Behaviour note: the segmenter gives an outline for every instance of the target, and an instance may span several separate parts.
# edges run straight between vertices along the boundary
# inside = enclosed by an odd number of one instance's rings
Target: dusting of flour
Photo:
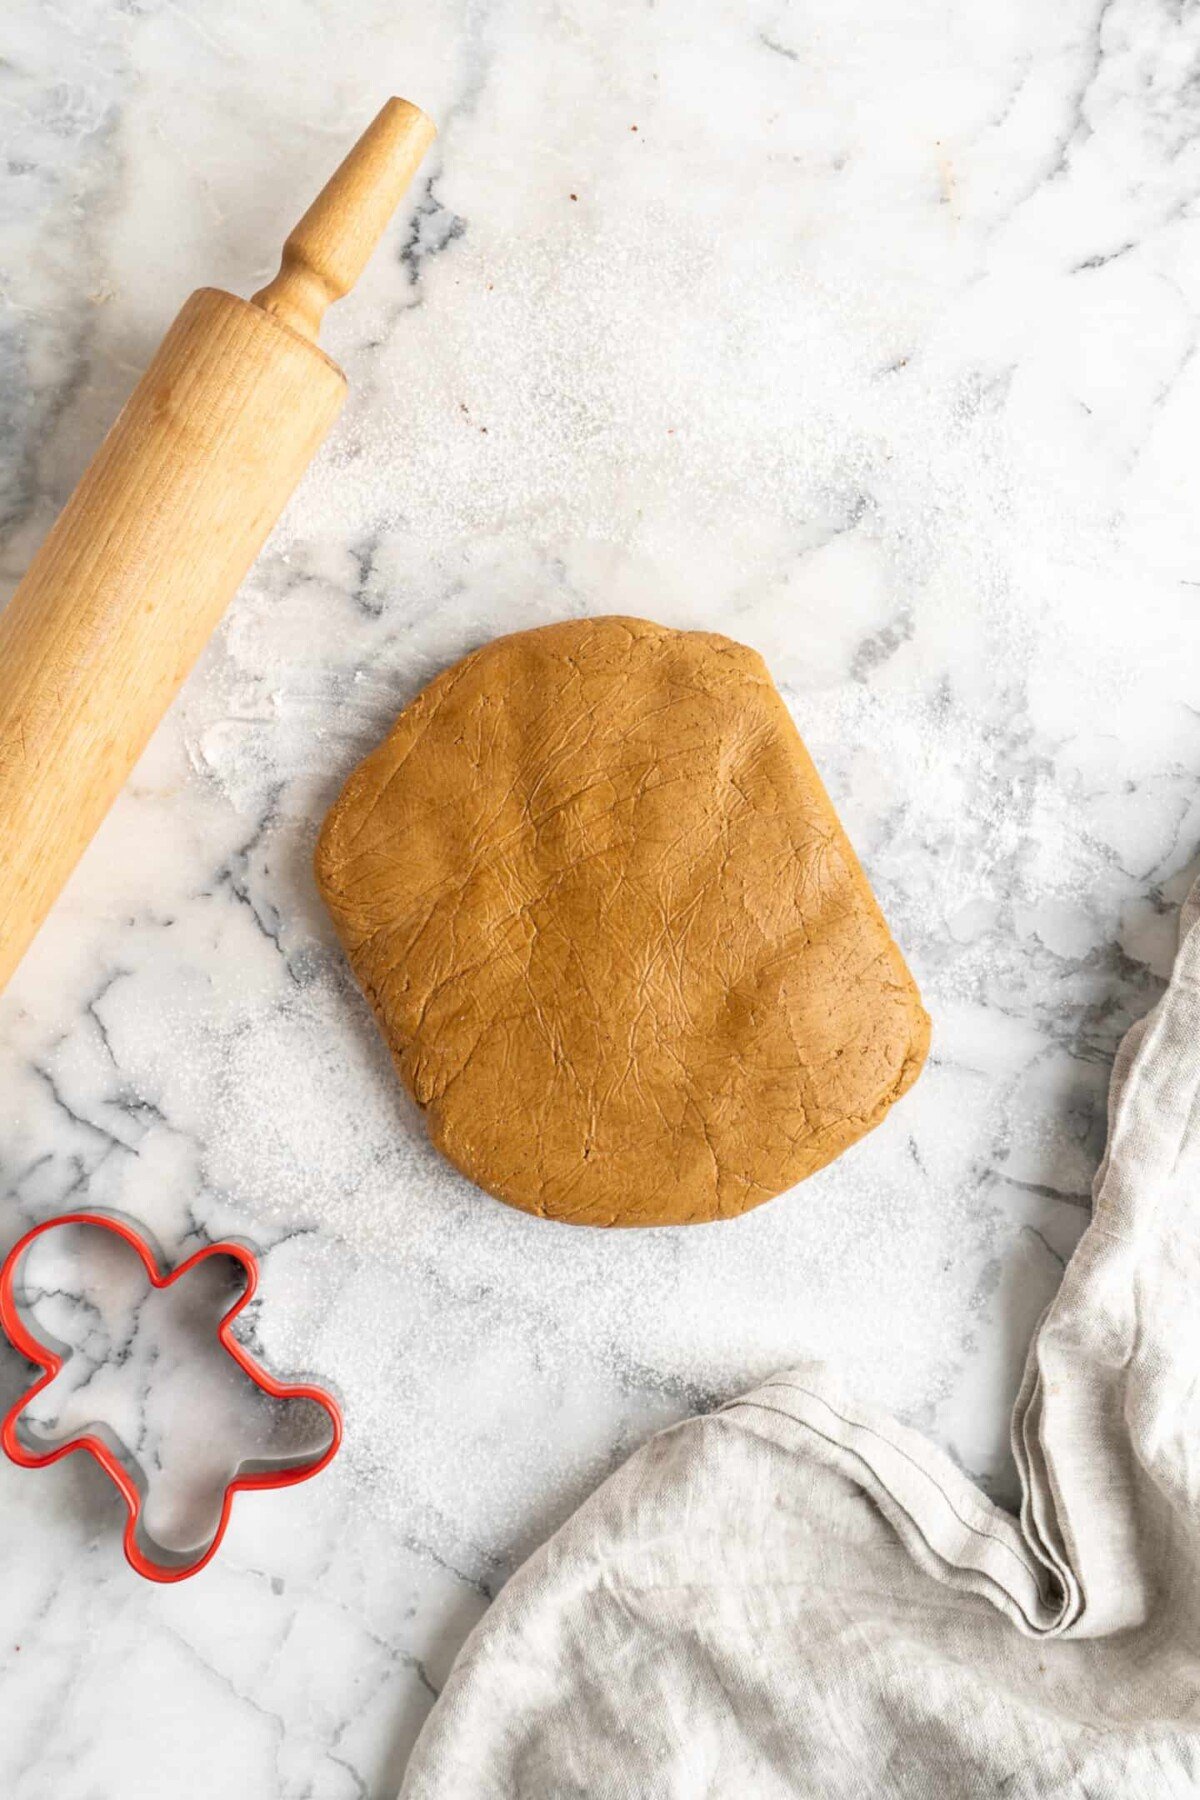
[[[1112,570],[1111,494],[1063,486],[1010,382],[964,325],[942,322],[921,282],[865,280],[785,238],[731,248],[652,197],[614,217],[604,237],[580,232],[565,196],[562,219],[520,238],[476,223],[425,269],[419,293],[398,285],[331,345],[353,379],[349,416],[299,494],[185,706],[184,731],[193,767],[246,825],[237,892],[279,955],[197,1059],[220,1130],[208,1147],[206,1178],[240,1209],[280,1229],[267,1283],[302,1283],[313,1302],[263,1310],[278,1358],[319,1368],[342,1384],[350,1416],[347,1468],[374,1505],[481,1581],[646,1431],[809,1355],[834,1357],[849,1385],[958,1441],[948,1398],[1017,1254],[1025,1309],[1043,1304],[1078,1233],[1102,1129],[1105,1060],[1124,1023],[1153,994],[1111,948],[1125,908],[1178,867],[1191,803],[1168,772],[1128,803],[1106,723],[1129,684],[1123,616],[1096,601]],[[732,1225],[630,1234],[580,1231],[529,1220],[474,1191],[431,1151],[323,921],[307,865],[317,824],[349,769],[426,679],[484,638],[566,615],[617,610],[728,632],[762,650],[830,787],[935,1017],[934,1059],[915,1091],[872,1137],[798,1191]],[[980,1364],[1002,1421],[1021,1352],[1019,1333]],[[961,1447],[983,1473],[1005,1456],[999,1438]],[[1125,749],[1155,764],[1151,741]]]

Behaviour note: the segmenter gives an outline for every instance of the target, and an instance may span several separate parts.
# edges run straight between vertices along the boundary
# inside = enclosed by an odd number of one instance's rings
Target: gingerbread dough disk
[[[438,677],[402,712],[389,736],[353,773],[323,827],[315,861],[319,885],[399,1070],[444,1154],[487,1192],[541,1217],[601,1226],[683,1224],[736,1216],[807,1177],[872,1128],[918,1075],[930,1031],[917,991],[800,738],[758,654],[723,637],[615,617],[564,623],[495,640]]]

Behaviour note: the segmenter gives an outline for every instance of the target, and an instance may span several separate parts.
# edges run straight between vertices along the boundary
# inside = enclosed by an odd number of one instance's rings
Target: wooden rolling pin
[[[360,139],[287,240],[278,276],[249,302],[217,289],[200,289],[189,298],[0,618],[0,984],[3,988],[217,623],[343,403],[346,377],[315,343],[324,308],[353,287],[434,136],[434,126],[416,106],[392,98]]]

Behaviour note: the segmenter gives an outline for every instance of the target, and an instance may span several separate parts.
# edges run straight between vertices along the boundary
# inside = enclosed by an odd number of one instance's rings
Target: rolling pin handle
[[[402,99],[390,98],[287,238],[279,271],[271,283],[253,296],[253,303],[306,338],[316,342],[326,307],[353,288],[435,135],[435,126],[419,108]]]

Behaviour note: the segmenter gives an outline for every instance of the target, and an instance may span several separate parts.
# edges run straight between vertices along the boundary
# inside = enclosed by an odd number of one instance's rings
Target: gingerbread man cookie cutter
[[[0,1269],[0,1325],[16,1350],[44,1372],[11,1406],[0,1427],[0,1442],[11,1461],[23,1468],[44,1468],[79,1450],[91,1455],[116,1486],[128,1509],[122,1544],[127,1561],[139,1575],[162,1584],[176,1582],[198,1573],[216,1554],[226,1530],[237,1492],[278,1489],[304,1481],[324,1470],[340,1448],[343,1432],[342,1410],[330,1392],[311,1382],[281,1382],[264,1369],[234,1336],[232,1326],[256,1292],[260,1269],[254,1250],[240,1240],[228,1239],[206,1245],[171,1270],[151,1236],[133,1221],[113,1212],[79,1211],[58,1215],[33,1227],[13,1246]],[[196,1549],[176,1550],[156,1542],[146,1527],[144,1513],[148,1484],[144,1468],[111,1428],[97,1421],[53,1444],[38,1444],[24,1419],[27,1407],[61,1372],[71,1352],[34,1321],[20,1272],[28,1250],[44,1233],[69,1225],[96,1227],[114,1234],[136,1253],[154,1290],[168,1289],[201,1263],[220,1256],[233,1260],[244,1273],[244,1286],[221,1317],[216,1332],[220,1344],[251,1382],[274,1401],[307,1400],[326,1413],[330,1439],[320,1450],[279,1457],[261,1456],[241,1460],[225,1483],[218,1521],[209,1539]]]

